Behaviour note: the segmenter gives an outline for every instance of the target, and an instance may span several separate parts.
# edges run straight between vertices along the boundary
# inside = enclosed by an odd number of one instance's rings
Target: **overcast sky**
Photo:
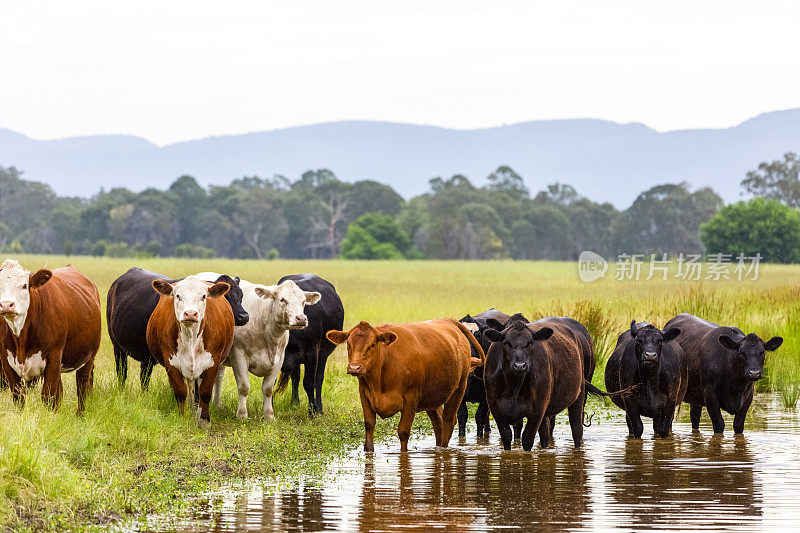
[[[347,119],[387,120],[462,128],[484,127],[536,119],[597,117],[622,122],[642,122],[659,130],[731,126],[764,111],[800,107],[800,1],[625,0],[551,1],[302,1],[206,2],[173,0],[114,2],[0,0],[0,126],[42,139],[84,134],[119,133],[139,135],[160,144],[201,137]]]

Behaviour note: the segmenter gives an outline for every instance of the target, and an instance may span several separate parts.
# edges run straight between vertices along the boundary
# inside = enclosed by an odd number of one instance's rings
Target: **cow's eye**
[[[182,300],[181,296],[180,295],[176,295],[177,300],[180,300],[178,301]]]
[[[202,296],[202,300],[204,300],[208,297],[205,295],[204,295]]]
[[[287,303],[287,300],[285,298],[281,298],[280,301],[280,303],[285,304]]]
[[[22,289],[25,290],[28,288],[28,284],[23,284]]]

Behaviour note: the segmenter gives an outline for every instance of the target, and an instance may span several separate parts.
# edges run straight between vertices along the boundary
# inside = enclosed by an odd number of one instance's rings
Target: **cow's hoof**
[[[275,418],[274,414],[267,414],[263,415],[263,420],[267,422],[270,422],[275,420]]]
[[[209,425],[209,421],[201,418],[198,422],[198,427],[203,428],[207,427]]]
[[[236,419],[244,420],[248,419],[248,414],[246,411],[242,412],[243,411],[238,411],[236,417],[238,418]]]

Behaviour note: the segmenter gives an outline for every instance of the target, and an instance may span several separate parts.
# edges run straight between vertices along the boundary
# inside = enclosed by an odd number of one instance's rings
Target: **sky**
[[[642,122],[658,130],[730,127],[762,112],[800,107],[800,39],[797,32],[800,1],[683,0],[489,1],[243,1],[223,2],[140,0],[135,2],[0,0],[0,125],[38,139],[94,134],[133,134],[161,145],[183,140],[340,120],[380,120],[435,125],[461,129],[487,127],[538,119],[599,118],[622,122]]]

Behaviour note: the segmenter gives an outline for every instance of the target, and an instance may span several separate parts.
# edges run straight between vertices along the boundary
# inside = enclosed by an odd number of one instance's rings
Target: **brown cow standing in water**
[[[401,412],[398,428],[398,436],[401,442],[401,451],[405,452],[415,414],[424,410],[432,420],[437,446],[447,447],[455,425],[457,412],[466,388],[467,378],[472,369],[485,363],[485,355],[478,342],[464,325],[452,319],[442,319],[408,324],[385,324],[374,327],[363,321],[349,331],[328,330],[326,337],[335,344],[347,343],[348,355],[347,373],[358,377],[360,395],[364,416],[366,434],[364,450],[374,451],[373,436],[376,414],[385,419]],[[471,357],[471,344],[480,358]]]
[[[222,296],[228,292],[229,286],[225,281],[212,284],[192,276],[172,284],[163,279],[152,280],[152,285],[155,291],[162,295],[148,322],[147,329],[147,342],[149,350],[157,362],[165,367],[178,405],[179,412],[183,414],[187,394],[192,405],[194,399],[195,383],[199,381],[198,389],[200,413],[199,426],[206,426],[210,420],[209,405],[220,364],[227,357],[233,342],[234,332],[234,318],[232,308]]]
[[[43,376],[42,399],[53,408],[60,406],[63,390],[61,373],[76,371],[78,414],[83,413],[86,396],[92,385],[94,360],[100,344],[101,328],[99,293],[95,285],[72,265],[52,270],[42,269],[32,274],[14,260],[8,259],[0,267],[0,336],[0,350],[3,376],[11,391],[14,401],[20,404],[24,403],[25,383],[35,381]]]

